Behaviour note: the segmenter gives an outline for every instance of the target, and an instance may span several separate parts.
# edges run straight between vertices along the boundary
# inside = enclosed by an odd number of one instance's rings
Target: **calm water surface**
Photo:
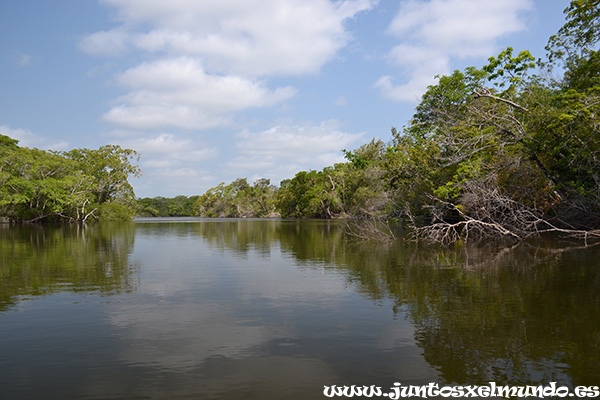
[[[399,242],[392,244],[354,242],[344,235],[344,225],[333,221],[150,219],[129,223],[80,226],[0,226],[0,399],[323,399],[324,385],[376,385],[388,388],[395,382],[410,384],[530,384],[600,385],[600,252],[597,247],[579,248],[558,242],[538,243],[512,248],[481,247],[443,250]]]

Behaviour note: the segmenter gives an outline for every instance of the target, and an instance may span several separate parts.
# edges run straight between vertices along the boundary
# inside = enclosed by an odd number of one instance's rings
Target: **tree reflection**
[[[135,286],[134,278],[131,273],[132,266],[127,261],[134,242],[134,225],[129,223],[97,223],[89,225],[74,224],[40,225],[0,225],[0,311],[5,311],[20,298],[64,291],[81,292],[97,292],[108,294],[132,290]]]
[[[599,248],[567,248],[557,241],[531,243],[510,248],[493,246],[445,248],[402,242],[390,243],[356,242],[344,235],[343,225],[332,221],[288,221],[266,224],[242,222],[238,225],[218,226],[209,224],[198,227],[198,233],[210,242],[243,254],[251,249],[267,249],[278,241],[283,252],[294,257],[302,268],[334,268],[342,272],[357,289],[375,301],[392,299],[395,315],[407,315],[416,327],[416,342],[422,347],[426,360],[439,371],[446,382],[462,384],[486,384],[491,381],[501,384],[544,384],[552,381],[573,385],[597,385],[600,374],[600,270],[598,262]]]
[[[344,224],[337,221],[205,220],[192,223],[147,223],[140,231],[147,235],[165,235],[164,228],[181,237],[198,236],[212,248],[244,258],[250,255],[275,259],[275,252],[280,252],[284,258],[293,259],[298,268],[326,269],[345,278],[351,287],[377,303],[391,303],[394,318],[409,318],[415,326],[415,339],[428,363],[439,371],[446,383],[469,384],[546,384],[597,385],[600,368],[600,247],[576,248],[562,246],[558,241],[532,243],[511,248],[493,246],[445,248],[420,245],[400,241],[393,243],[356,242],[344,234]],[[105,295],[135,289],[136,283],[129,257],[134,242],[135,224],[95,224],[85,227],[77,225],[37,226],[0,226],[0,311],[4,311],[24,297],[61,291],[94,291]]]
[[[557,382],[576,385],[596,385],[600,370],[600,301],[598,264],[594,261],[598,254],[596,249],[570,251],[548,248],[520,246],[513,249],[471,248],[453,252],[438,250],[435,258],[428,252],[420,252],[418,260],[409,267],[427,269],[429,274],[427,290],[422,291],[418,281],[412,283],[415,288],[415,302],[408,308],[417,328],[417,341],[423,348],[426,359],[432,364],[439,367],[445,379],[451,382],[485,382],[492,381],[519,384]],[[443,254],[446,260],[453,258],[451,263],[437,263]]]
[[[194,225],[194,228],[198,235],[205,239],[211,248],[222,250],[234,251],[239,256],[244,256],[250,249],[266,256],[270,255],[271,246],[278,241],[281,229],[281,222],[278,220],[228,219],[222,219],[220,220],[205,220]]]

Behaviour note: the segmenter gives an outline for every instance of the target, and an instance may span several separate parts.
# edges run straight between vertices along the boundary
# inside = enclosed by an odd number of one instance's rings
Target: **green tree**
[[[339,205],[338,199],[328,189],[332,188],[333,184],[328,181],[331,176],[330,171],[313,171],[300,171],[291,180],[282,182],[278,196],[277,205],[283,217],[310,218],[331,218],[334,212],[339,211],[335,207]]]
[[[18,141],[0,134],[0,216],[5,219],[34,221],[47,220],[73,220],[84,221],[91,217],[109,219],[121,219],[131,217],[133,209],[132,205],[133,191],[127,180],[130,174],[139,175],[139,169],[129,163],[129,157],[133,154],[133,150],[123,150],[116,146],[106,146],[98,150],[75,150],[65,153],[54,152],[18,147]]]
[[[531,53],[524,51],[515,55],[512,48],[507,48],[480,70],[472,67],[439,78],[438,83],[427,90],[409,126],[398,136],[392,151],[394,164],[388,169],[392,184],[404,188],[396,195],[396,202],[405,206],[409,213],[421,212],[430,218],[429,225],[415,231],[435,240],[452,241],[475,236],[499,236],[519,239],[548,230],[578,236],[598,236],[594,230],[600,227],[600,180],[598,176],[600,143],[597,120],[600,88],[598,84],[600,71],[597,52],[587,46],[597,42],[596,37],[587,33],[597,31],[598,23],[597,1],[573,1],[567,9],[568,22],[550,42],[550,60],[564,59],[565,77],[560,81],[546,81],[530,72],[536,67]],[[562,53],[555,49],[578,50]]]
[[[593,47],[600,41],[600,0],[572,0],[569,5],[564,11],[566,15],[566,22],[555,35],[551,36],[546,47],[548,63],[553,64],[563,60],[567,68],[581,59],[587,58],[590,52],[594,51]]]
[[[167,198],[159,196],[152,198],[142,198],[136,200],[137,206],[137,215],[144,217],[172,217],[191,216],[195,215],[194,205],[200,196],[190,196],[180,195],[173,198]]]
[[[251,185],[248,183],[246,178],[239,178],[227,185],[223,182],[217,186],[210,189],[197,199],[194,206],[196,215],[204,217],[218,217],[222,218],[233,217],[269,217],[280,216],[275,207],[275,197],[277,192],[277,188],[271,185],[268,179],[259,179]]]
[[[134,150],[128,149],[123,149],[117,145],[107,145],[101,147],[97,150],[83,149],[76,149],[63,153],[64,156],[77,162],[83,172],[90,176],[94,177],[94,192],[99,203],[126,197],[129,198],[133,195],[133,190],[128,181],[129,174],[137,177],[141,175],[139,167],[129,162],[132,160],[139,161],[139,156]]]
[[[104,219],[121,220],[131,218],[135,212],[135,197],[133,189],[128,180],[129,176],[140,177],[141,169],[130,161],[139,161],[139,155],[132,149],[123,149],[117,145],[105,145],[96,150],[85,149],[76,149],[62,153],[67,158],[76,162],[83,173],[92,178],[91,187],[92,198],[90,206],[97,210],[97,216]]]
[[[35,149],[22,148],[17,146],[17,141],[2,135],[2,144],[0,148],[0,211],[2,216],[11,220],[26,220],[33,221],[47,219],[73,219],[84,218],[85,205],[89,200],[89,192],[90,178],[79,171],[75,162],[66,159],[58,154]]]

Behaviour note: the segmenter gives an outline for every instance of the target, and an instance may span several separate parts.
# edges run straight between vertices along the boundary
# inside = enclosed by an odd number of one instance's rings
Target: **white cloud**
[[[116,8],[121,26],[113,30],[94,33],[80,40],[80,48],[91,54],[112,56],[130,50],[140,50],[148,52],[202,57],[211,71],[253,77],[274,74],[295,75],[315,72],[347,44],[349,37],[343,26],[344,21],[375,6],[376,0],[344,0],[333,2],[329,0],[261,0],[247,1],[223,0],[216,2],[189,0],[176,0],[167,2],[160,0],[106,0],[103,2]]]
[[[27,67],[31,65],[34,59],[34,57],[28,54],[23,53],[17,50],[12,53],[11,57],[14,63],[20,67]]]
[[[251,133],[246,130],[237,135],[241,140],[238,146],[245,154],[261,156],[267,158],[284,158],[308,156],[313,157],[317,154],[334,151],[340,151],[345,146],[349,145],[362,138],[363,134],[351,134],[340,131],[338,122],[333,120],[324,122],[317,126],[277,126],[258,133]]]
[[[181,194],[200,194],[213,177],[204,170],[206,162],[216,158],[219,154],[218,149],[207,145],[196,138],[187,136],[183,139],[172,133],[163,133],[142,137],[134,137],[126,138],[127,134],[135,136],[136,132],[117,131],[114,136],[120,136],[119,143],[122,147],[135,149],[140,155],[139,165],[142,171],[143,179],[134,179],[130,181],[134,188],[137,196],[143,197],[160,195],[165,196],[175,196]]]
[[[195,142],[190,139],[178,139],[172,134],[163,133],[156,136],[148,138],[140,138],[123,142],[124,147],[135,149],[141,156],[142,167],[146,166],[163,169],[187,171],[191,170],[188,164],[192,164],[216,158],[218,154],[218,150],[212,147],[209,147],[198,141]]]
[[[68,147],[68,143],[64,141],[56,142],[51,142],[43,137],[33,133],[29,130],[25,129],[14,128],[4,125],[0,126],[0,134],[8,136],[19,141],[17,146],[24,147],[34,147],[51,150],[60,151],[66,150]]]
[[[401,40],[388,54],[388,59],[395,65],[399,67],[402,74],[408,77],[406,81],[398,85],[394,84],[393,79],[388,76],[381,77],[375,85],[385,97],[399,101],[416,102],[429,84],[435,83],[434,76],[438,74],[449,74],[452,60],[476,57],[488,57],[493,55],[496,50],[496,42],[501,36],[525,30],[526,26],[522,18],[523,14],[532,9],[532,0],[410,0],[402,3],[396,16],[388,28],[388,32]]]
[[[93,55],[113,57],[121,55],[127,52],[128,48],[129,34],[125,29],[120,28],[108,31],[100,31],[86,36],[81,39],[79,43],[79,48],[85,52]]]
[[[186,105],[168,104],[131,105],[123,104],[113,108],[103,115],[103,119],[108,122],[123,128],[132,129],[150,130],[171,127],[176,127],[190,130],[195,129],[201,130],[220,125],[225,125],[230,123],[224,116],[218,117],[209,115],[199,110]]]
[[[144,176],[140,179],[134,179],[130,180],[137,197],[153,197],[157,196],[170,197],[174,197],[180,195],[185,195],[189,196],[202,194],[212,185],[216,178],[210,172],[200,168],[194,167],[174,167],[165,160],[154,160],[150,163],[141,166]],[[152,169],[148,166],[152,163]]]
[[[171,161],[202,161],[214,158],[219,153],[216,149],[204,146],[202,143],[195,143],[190,139],[179,140],[175,135],[167,133],[163,133],[153,137],[147,138],[141,138],[126,142],[126,147],[133,148],[141,154],[151,154],[153,157],[164,156],[168,157]]]
[[[363,138],[364,133],[353,134],[341,131],[339,122],[333,120],[324,122],[319,125],[279,125],[263,131],[254,133],[245,130],[237,135],[238,156],[223,166],[231,174],[241,177],[253,176],[253,179],[260,177],[271,179],[272,183],[278,184],[280,180],[291,178],[300,170],[320,169],[345,160],[341,151],[345,148],[352,148]]]
[[[104,120],[119,126],[132,129],[159,129],[167,127],[176,127],[186,129],[203,129],[228,123],[230,113],[253,107],[268,107],[291,98],[296,90],[288,86],[269,91],[264,81],[247,79],[237,76],[208,75],[198,60],[186,57],[173,58],[144,63],[128,70],[117,77],[117,83],[132,90],[118,100],[120,104],[114,107],[104,115]]]

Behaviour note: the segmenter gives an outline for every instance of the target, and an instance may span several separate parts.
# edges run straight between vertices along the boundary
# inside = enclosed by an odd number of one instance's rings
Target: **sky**
[[[131,0],[0,0],[0,133],[19,140],[20,146],[59,151],[115,144],[138,151],[142,177],[129,179],[137,197],[199,195],[220,183],[246,177],[249,183],[264,177],[276,185],[303,170],[318,170],[344,160],[342,149],[353,150],[375,138],[389,142],[391,128],[407,126],[423,92],[441,75],[470,66],[483,67],[488,59],[511,45],[516,51],[528,50],[536,57],[544,57],[547,39],[564,24],[565,0]]]

